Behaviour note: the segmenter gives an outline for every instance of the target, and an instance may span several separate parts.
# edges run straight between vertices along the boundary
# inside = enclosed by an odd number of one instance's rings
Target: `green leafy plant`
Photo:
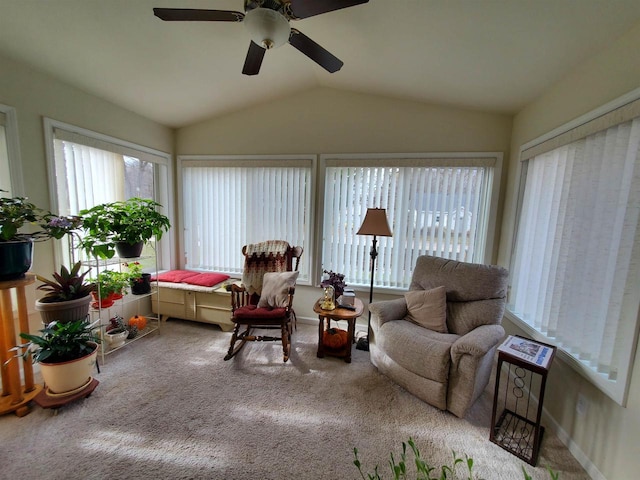
[[[85,277],[89,271],[80,274],[81,263],[77,262],[70,270],[62,265],[59,273],[53,273],[53,281],[37,275],[37,279],[44,283],[40,285],[36,289],[47,292],[44,297],[39,300],[44,303],[53,303],[60,302],[82,298],[90,294],[95,289],[95,284],[85,281]]]
[[[25,358],[31,352],[33,362],[60,363],[80,358],[93,352],[97,344],[102,341],[93,332],[100,319],[90,324],[87,318],[66,323],[52,322],[40,331],[41,335],[35,335],[21,332],[20,337],[28,341],[28,343],[14,347],[12,351],[23,352],[16,356]]]
[[[81,221],[79,217],[71,216],[59,216],[38,207],[25,197],[0,197],[0,241],[45,240],[52,238],[61,239],[64,235],[72,233],[80,227]],[[37,230],[28,233],[19,231],[27,225],[33,225]]]
[[[415,475],[416,480],[484,480],[473,472],[474,462],[473,458],[466,455],[464,459],[459,456],[453,450],[453,458],[451,464],[438,466],[428,464],[422,457],[421,453],[411,437],[407,443],[403,442],[399,461],[397,461],[392,452],[390,455],[389,466],[394,480],[407,480],[409,477],[408,469],[410,464],[407,460],[407,445],[409,446],[414,457]],[[353,451],[354,455],[354,459],[353,463],[359,471],[360,475],[363,480],[383,480],[376,465],[373,473],[367,473],[363,472],[362,465],[358,457],[358,449],[354,447]],[[552,480],[558,480],[559,475],[547,467]],[[523,465],[522,469],[525,480],[532,480]]]
[[[143,270],[142,265],[138,262],[128,262],[123,264],[127,268],[128,272],[128,276],[130,281],[141,281]]]
[[[85,233],[80,245],[89,255],[96,256],[100,258],[112,258],[115,253],[114,246],[116,242],[123,242],[133,245],[140,242],[145,242],[155,236],[158,240],[162,238],[163,233],[169,230],[171,225],[169,219],[158,211],[160,204],[150,199],[144,199],[135,197],[128,200],[101,204],[81,211],[82,223]]]
[[[104,270],[98,274],[97,281],[101,297],[105,298],[112,293],[122,293],[129,285],[129,274],[125,272],[121,272],[110,270]],[[95,291],[97,291],[96,287]]]

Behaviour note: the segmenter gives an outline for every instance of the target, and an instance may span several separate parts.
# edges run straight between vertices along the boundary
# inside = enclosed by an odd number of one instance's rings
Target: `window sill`
[[[556,359],[561,361],[592,384],[619,405],[626,408],[628,388],[626,380],[620,378],[616,381],[610,380],[603,374],[597,372],[587,365],[576,358],[561,347],[556,345],[554,339],[547,337],[531,327],[510,310],[505,309],[504,317],[521,330],[532,339],[557,346]]]

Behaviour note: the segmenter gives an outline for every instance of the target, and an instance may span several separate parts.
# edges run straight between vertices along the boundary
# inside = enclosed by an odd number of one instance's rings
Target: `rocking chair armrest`
[[[232,284],[231,287],[231,308],[232,312],[238,308],[247,304],[248,302],[248,293],[244,285],[240,285]]]

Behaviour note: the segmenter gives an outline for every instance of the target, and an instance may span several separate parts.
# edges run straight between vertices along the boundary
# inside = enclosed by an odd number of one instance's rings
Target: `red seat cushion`
[[[265,320],[276,319],[284,317],[286,313],[286,309],[281,307],[279,308],[271,308],[267,307],[263,308],[258,308],[254,305],[246,305],[235,310],[233,315],[238,319],[254,319],[258,320],[262,319]]]
[[[188,277],[183,280],[183,282],[188,284],[209,287],[219,284],[230,278],[229,275],[218,273],[200,273],[200,274],[193,276]]]
[[[186,270],[173,270],[166,272],[162,273],[152,280],[156,280],[163,282],[178,283],[182,282],[187,278],[197,275],[199,275],[199,272]]]

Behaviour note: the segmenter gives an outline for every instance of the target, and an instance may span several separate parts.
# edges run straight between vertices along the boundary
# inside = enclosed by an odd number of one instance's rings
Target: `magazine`
[[[553,348],[536,342],[532,340],[511,335],[498,347],[498,351],[504,352],[538,366],[544,368],[548,368],[550,362],[553,356]]]

